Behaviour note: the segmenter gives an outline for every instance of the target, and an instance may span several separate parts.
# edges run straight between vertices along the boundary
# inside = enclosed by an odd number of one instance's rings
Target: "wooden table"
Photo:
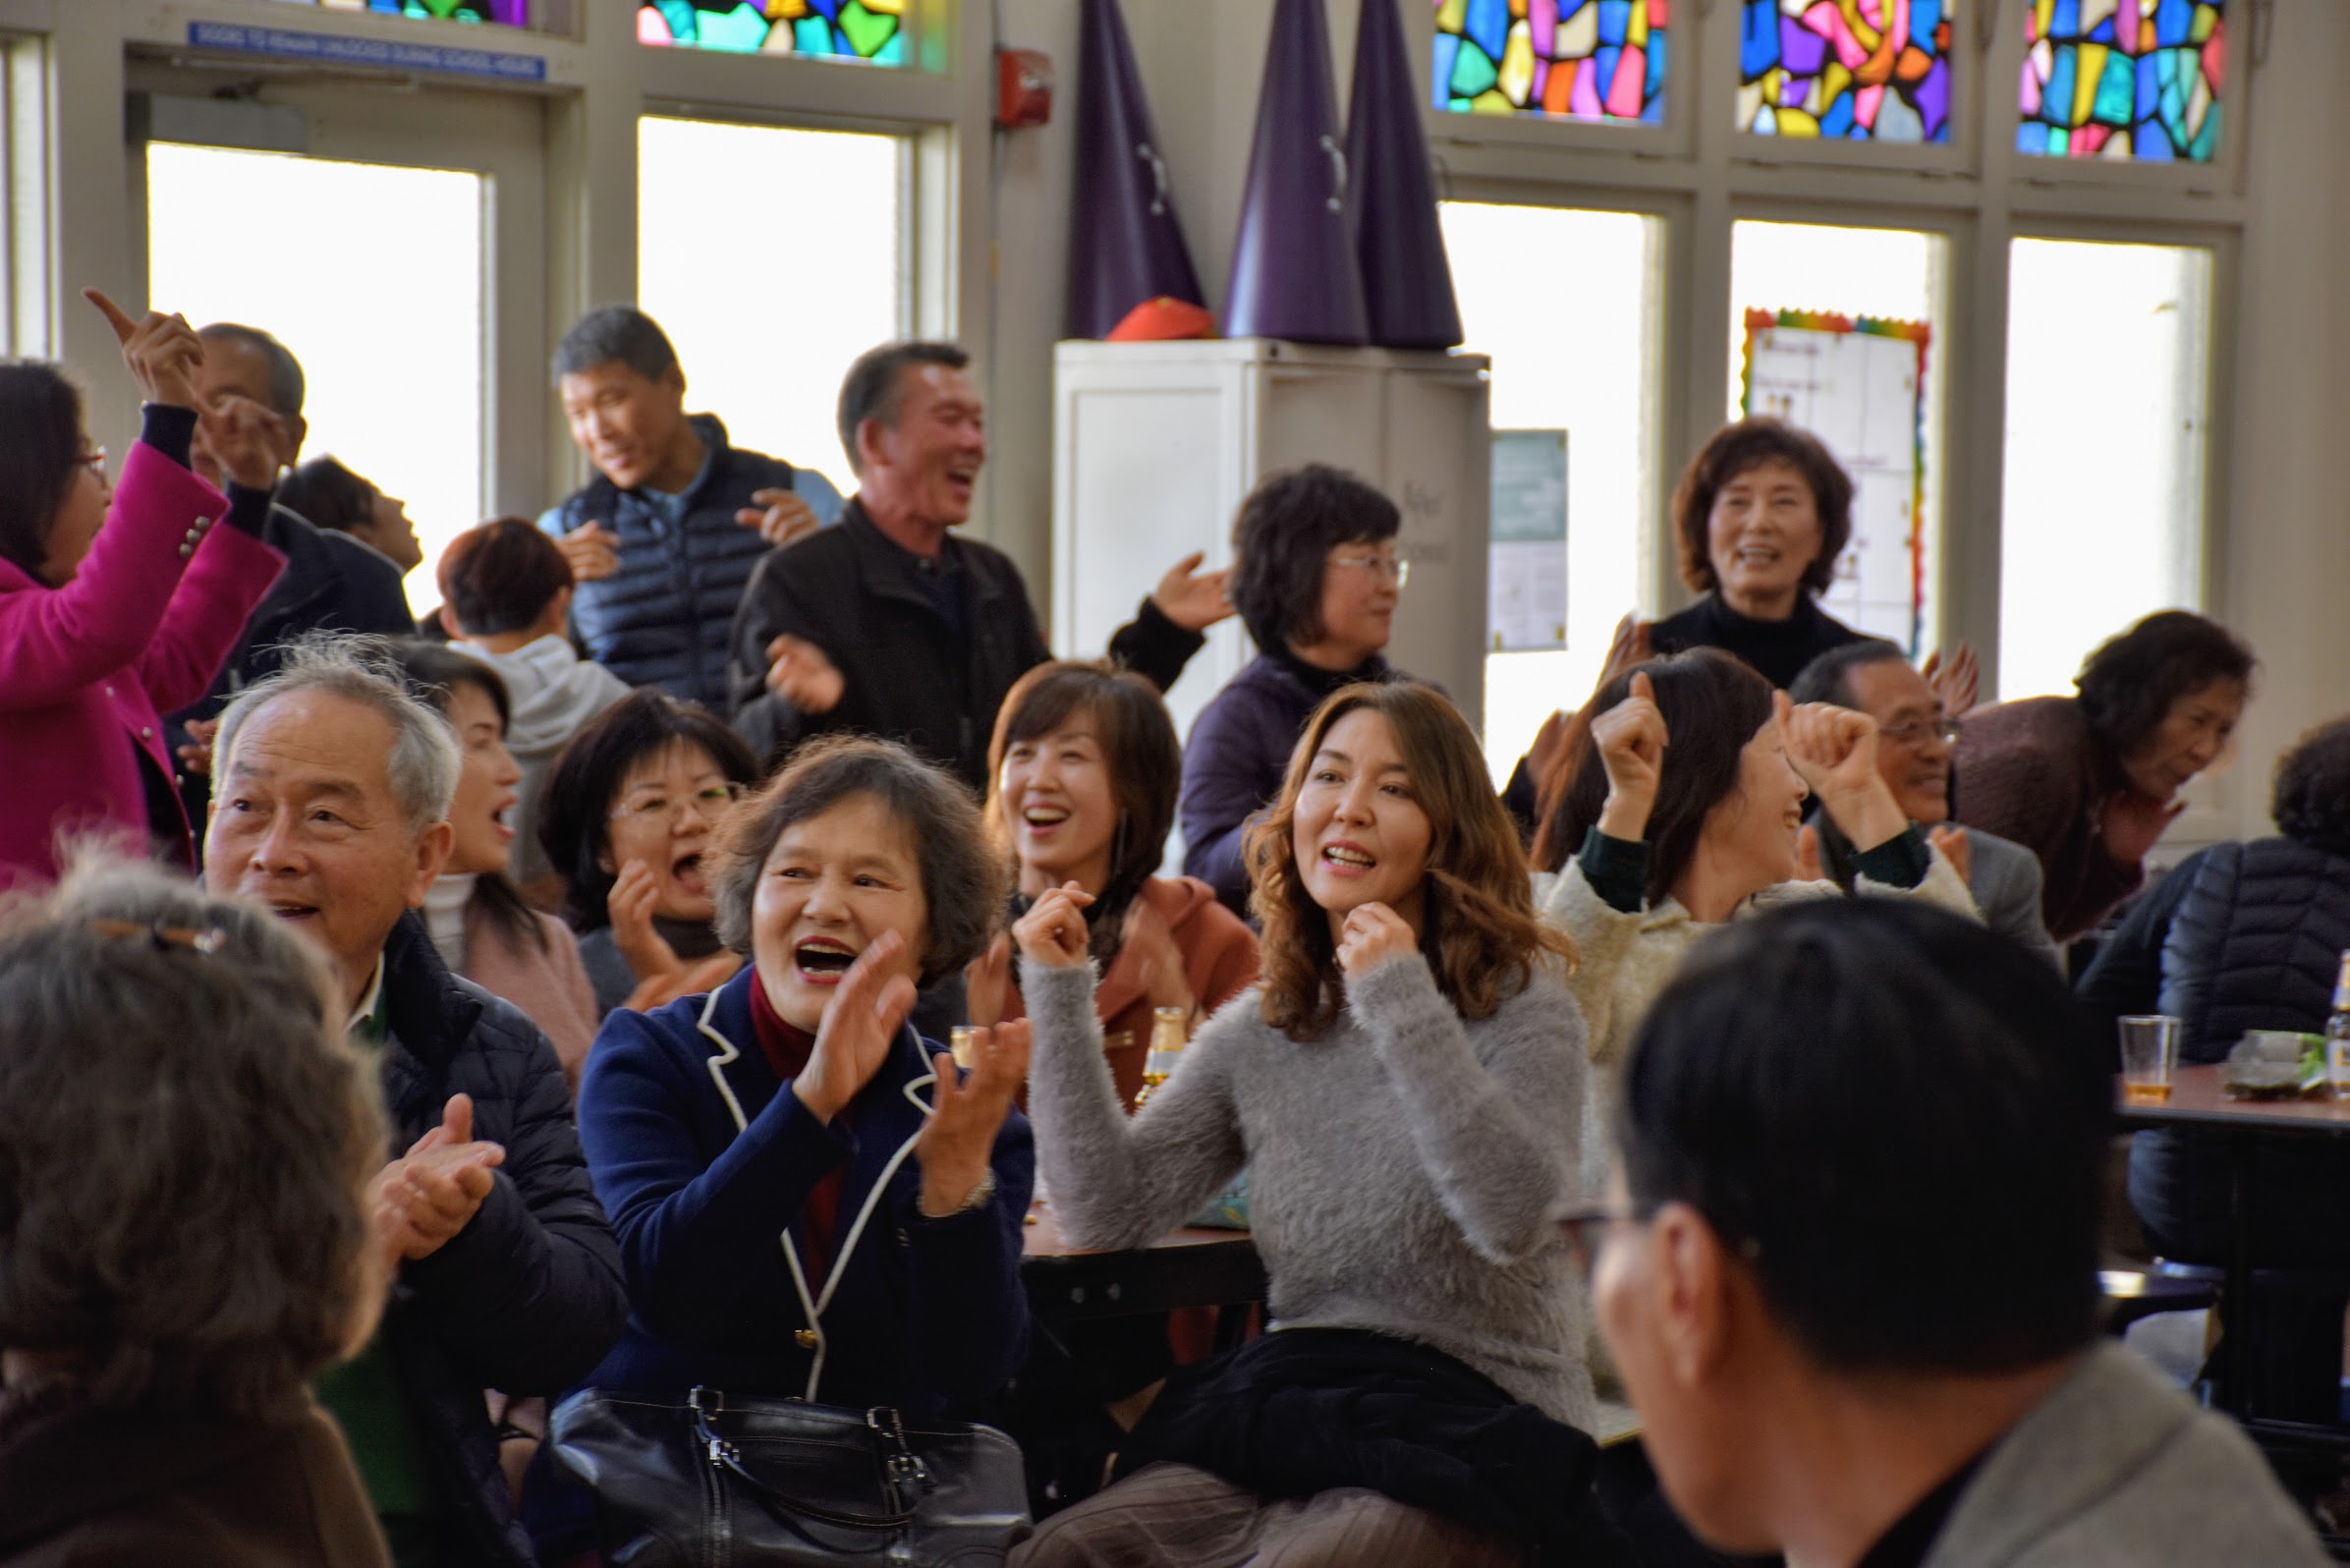
[[[2226,1134],[2229,1143],[2231,1238],[2222,1297],[2240,1320],[2224,1335],[2226,1386],[2216,1402],[2257,1432],[2290,1440],[2339,1444],[2339,1432],[2297,1423],[2251,1419],[2246,1396],[2247,1325],[2252,1273],[2248,1194],[2252,1150],[2258,1139],[2279,1137],[2350,1137],[2350,1100],[2321,1099],[2250,1100],[2229,1098],[2222,1085],[2219,1066],[2186,1066],[2175,1071],[2170,1098],[2160,1103],[2124,1102],[2116,1081],[2116,1120],[2128,1128],[2174,1128]]]
[[[1088,1252],[1064,1242],[1049,1203],[1034,1205],[1026,1232],[1022,1272],[1033,1310],[1042,1316],[1071,1321],[1161,1313],[1187,1308],[1218,1308],[1217,1346],[1236,1343],[1245,1335],[1250,1309],[1264,1300],[1265,1272],[1248,1232],[1203,1228],[1180,1228],[1139,1249]]]

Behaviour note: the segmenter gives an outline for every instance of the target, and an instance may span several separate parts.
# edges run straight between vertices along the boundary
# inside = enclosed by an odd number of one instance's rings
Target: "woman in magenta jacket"
[[[263,410],[238,398],[205,410],[192,384],[204,350],[184,319],[151,312],[136,323],[94,290],[88,293],[122,339],[124,358],[145,398],[143,431],[110,486],[103,452],[88,441],[78,390],[57,365],[28,361],[0,364],[0,888],[54,878],[62,835],[152,839],[167,863],[194,868],[194,834],[178,796],[158,711],[184,706],[203,694],[284,563],[259,537],[275,476]],[[227,498],[192,473],[187,463],[198,422],[232,479]]]

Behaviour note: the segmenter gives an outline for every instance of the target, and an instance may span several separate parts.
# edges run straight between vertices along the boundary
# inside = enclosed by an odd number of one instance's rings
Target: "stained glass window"
[[[641,43],[749,53],[788,54],[896,66],[903,62],[903,0],[643,0],[638,9],[638,35]]]
[[[1743,0],[1739,128],[1753,134],[1911,143],[1947,141],[1950,134],[1952,14],[1959,0]]]
[[[290,0],[294,3],[336,11],[366,12],[422,19],[439,18],[471,23],[485,23],[530,28],[530,0]]]
[[[2209,162],[2215,154],[2220,131],[2225,55],[2224,0],[2025,0],[2028,54],[2021,75],[2019,149],[2027,153],[2062,157]]]
[[[1461,112],[1545,116],[1584,121],[1656,124],[1662,120],[1668,57],[1667,28],[1672,0],[1437,0],[1433,86],[1434,107]]]

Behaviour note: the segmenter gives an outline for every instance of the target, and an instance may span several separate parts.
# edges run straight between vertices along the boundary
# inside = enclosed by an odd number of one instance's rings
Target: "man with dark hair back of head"
[[[561,899],[561,882],[536,833],[542,781],[558,754],[588,722],[630,695],[631,688],[601,664],[580,658],[565,631],[575,588],[571,566],[559,546],[523,518],[493,519],[455,537],[443,551],[435,572],[443,602],[439,622],[454,648],[488,662],[503,679],[513,705],[504,743],[524,772],[514,815],[514,878],[527,894],[550,901]]]
[[[1618,1121],[1621,1154],[1605,1205],[1565,1221],[1592,1269],[1596,1317],[1644,1426],[1644,1440],[1667,1495],[1699,1536],[1725,1551],[1781,1553],[1812,1568],[2052,1568],[2325,1562],[2312,1532],[2239,1429],[2196,1406],[2131,1352],[2097,1335],[2099,1220],[2112,1091],[2105,1064],[2057,976],[2015,942],[1923,905],[1822,900],[1731,925],[1694,956],[1649,1015],[1625,1072]]]
[[[842,497],[822,474],[731,443],[718,417],[686,413],[687,380],[674,349],[657,322],[631,305],[608,305],[588,311],[566,332],[553,355],[552,373],[574,443],[595,472],[588,484],[540,516],[537,525],[562,546],[576,583],[572,621],[588,655],[630,685],[657,685],[678,699],[724,711],[728,632],[751,572],[764,554],[837,520]]]
[[[181,766],[177,782],[191,820],[200,827],[208,808],[211,723],[234,693],[274,673],[284,649],[309,634],[331,632],[409,637],[417,628],[402,586],[403,569],[348,532],[318,527],[280,501],[272,506],[262,538],[287,557],[287,569],[248,622],[242,643],[201,701],[167,716],[167,738]],[[276,448],[270,483],[298,463],[308,428],[303,414],[308,382],[299,361],[284,344],[263,329],[220,321],[198,329],[206,351],[195,389],[213,408],[243,403],[263,412]],[[220,463],[199,432],[191,455],[195,471],[216,484],[225,482]]]
[[[870,349],[850,367],[839,394],[838,427],[860,489],[843,510],[841,526],[759,561],[744,594],[731,639],[731,710],[737,729],[772,763],[814,733],[848,729],[895,739],[983,791],[988,742],[1002,699],[1022,674],[1050,656],[1017,566],[1002,552],[952,532],[969,520],[986,451],[984,403],[964,349],[951,343],[908,340]],[[1171,568],[1132,622],[1112,636],[1108,656],[1166,689],[1203,643],[1203,629],[1231,613],[1223,572],[1202,572],[1197,552]]]
[[[1841,645],[1812,660],[1789,686],[1790,700],[1797,703],[1822,702],[1869,713],[1877,722],[1877,766],[1908,819],[1925,828],[1964,877],[1986,925],[2038,951],[2054,967],[2062,959],[2042,919],[2042,875],[2037,857],[2020,845],[1980,828],[1962,828],[1950,822],[1954,791],[1953,749],[1959,727],[1934,687],[1894,643],[1873,638]],[[1799,843],[1806,879],[1831,879],[1850,893],[1856,877],[1852,846],[1814,802]]]

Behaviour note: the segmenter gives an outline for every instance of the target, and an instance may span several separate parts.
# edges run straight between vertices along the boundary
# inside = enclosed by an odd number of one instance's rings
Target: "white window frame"
[[[1674,568],[1668,503],[1673,477],[1727,407],[1731,225],[1741,219],[1923,229],[1945,236],[1948,268],[1934,350],[1945,388],[1930,515],[1938,522],[1931,559],[1941,643],[1972,642],[1984,660],[1984,690],[1996,691],[2009,245],[2018,236],[2203,246],[2213,252],[2201,608],[2224,605],[2238,261],[2246,223],[2245,157],[2269,0],[2232,0],[2222,152],[2211,164],[2134,165],[2029,157],[2015,151],[2016,83],[2024,59],[2020,0],[1968,0],[1951,51],[1956,65],[1952,142],[1944,146],[1802,145],[1735,131],[1739,0],[1687,0],[1677,8],[1668,125],[1642,139],[1620,129],[1423,110],[1447,198],[1646,211],[1665,219],[1659,442],[1645,611],[1655,614],[1688,602]],[[1419,70],[1429,70],[1434,16],[1409,7]],[[1659,133],[1686,124],[1687,150],[1666,147]]]

